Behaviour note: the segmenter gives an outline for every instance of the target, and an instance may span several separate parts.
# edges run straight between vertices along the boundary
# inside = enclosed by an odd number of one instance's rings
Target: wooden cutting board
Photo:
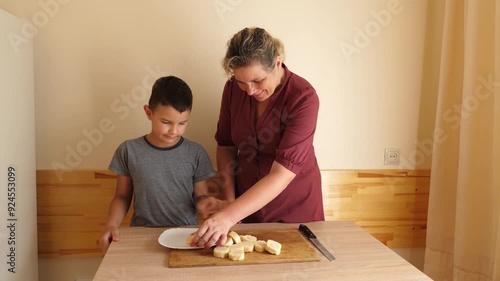
[[[293,228],[285,228],[283,229],[277,229],[267,230],[263,229],[255,230],[237,230],[238,235],[253,235],[259,240],[266,240],[271,239],[279,242],[283,245],[280,255],[273,255],[266,252],[261,253],[256,251],[245,254],[245,259],[242,261],[233,261],[226,258],[224,259],[213,257],[213,248],[209,249],[186,250],[170,249],[169,262],[169,267],[189,267],[210,266],[233,265],[256,264],[281,263],[294,262],[308,262],[321,260],[310,242],[303,237],[297,229]]]

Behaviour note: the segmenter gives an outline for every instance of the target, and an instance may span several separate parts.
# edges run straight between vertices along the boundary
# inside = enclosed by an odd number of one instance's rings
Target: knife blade
[[[300,224],[298,229],[307,237],[326,258],[330,261],[332,261],[336,259],[322,244],[317,238],[315,234],[305,225],[304,224]]]

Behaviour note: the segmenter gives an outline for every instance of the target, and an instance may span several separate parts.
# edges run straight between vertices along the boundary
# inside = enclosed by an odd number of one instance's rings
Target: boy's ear
[[[148,105],[144,105],[143,107],[147,117],[150,120],[152,120],[152,117],[153,113],[151,109]]]

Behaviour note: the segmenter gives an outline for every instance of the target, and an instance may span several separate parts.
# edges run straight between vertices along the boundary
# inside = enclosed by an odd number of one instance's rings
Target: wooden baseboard
[[[397,248],[424,247],[425,243],[430,174],[430,170],[322,170],[324,207],[327,220],[353,220],[387,246]],[[112,172],[100,170],[77,170],[65,172],[62,178],[52,170],[37,170],[38,244],[39,256],[48,257],[79,256],[101,256],[98,240],[102,233],[106,219],[109,205],[115,191],[116,177]],[[209,183],[209,189],[212,195],[216,196],[220,190],[218,178],[214,178]],[[128,226],[130,222],[131,211],[121,225]]]

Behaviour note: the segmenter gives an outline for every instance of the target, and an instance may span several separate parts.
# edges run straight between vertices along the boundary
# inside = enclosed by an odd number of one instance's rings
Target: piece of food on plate
[[[239,235],[234,231],[230,231],[228,234],[228,238],[229,236],[233,241],[236,244],[241,243],[241,240]]]
[[[271,253],[272,254],[279,255],[281,251],[282,245],[278,242],[270,239],[268,240],[267,241],[266,248],[265,248],[267,252]]]
[[[214,250],[213,255],[218,258],[225,258],[227,257],[229,252],[230,252],[230,248],[228,247],[215,247]]]
[[[236,248],[231,248],[231,249],[228,254],[230,260],[236,261],[240,261],[244,259],[245,255],[245,253],[243,247],[234,247]]]
[[[190,234],[187,238],[186,236],[186,240],[185,240],[188,246],[191,247],[191,243],[194,236],[194,233]]]
[[[265,252],[266,250],[267,242],[263,240],[259,240],[254,243],[254,247],[255,251],[260,252]]]

